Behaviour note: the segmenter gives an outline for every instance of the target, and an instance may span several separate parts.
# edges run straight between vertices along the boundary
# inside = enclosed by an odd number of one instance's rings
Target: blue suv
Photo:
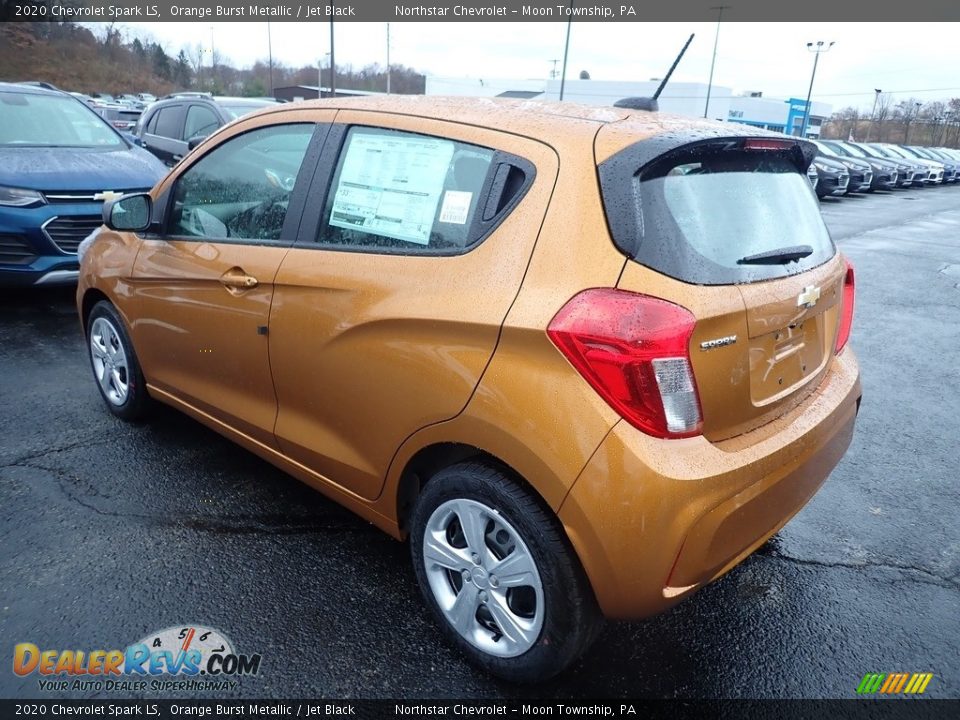
[[[127,141],[88,106],[65,93],[32,86],[0,83],[0,286],[45,285],[75,282],[78,275],[77,247],[84,238],[101,225],[102,202],[124,193],[150,190],[167,170],[153,155]]]

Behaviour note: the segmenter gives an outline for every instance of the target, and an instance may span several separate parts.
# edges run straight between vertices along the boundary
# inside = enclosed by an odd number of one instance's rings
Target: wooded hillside
[[[121,29],[105,23],[97,36],[85,27],[72,23],[0,23],[0,81],[40,80],[69,91],[112,94],[150,92],[158,97],[176,90],[200,90],[224,95],[269,96],[271,88],[271,72],[267,61],[256,62],[251,68],[238,69],[230,65],[229,60],[214,53],[212,57],[199,46],[171,48],[135,37],[125,38]],[[381,91],[386,90],[386,68],[373,64],[355,71],[350,65],[337,67],[336,84],[338,88]],[[288,85],[317,85],[318,68],[309,66],[293,68],[275,61],[272,74],[273,88]],[[391,91],[400,94],[422,94],[425,89],[425,76],[403,65],[391,65]],[[323,84],[330,84],[329,67],[323,69]]]

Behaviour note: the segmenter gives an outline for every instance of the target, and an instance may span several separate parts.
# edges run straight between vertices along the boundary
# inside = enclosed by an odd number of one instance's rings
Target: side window
[[[180,134],[180,120],[182,116],[183,107],[179,105],[163,108],[158,111],[155,124],[152,120],[150,124],[154,126],[153,134],[169,138],[179,138]]]
[[[176,182],[173,205],[168,234],[176,236],[214,239],[261,240],[279,240],[286,216],[289,200],[314,130],[314,124],[290,124],[261,128],[230,139],[204,156],[183,173]]]
[[[216,114],[209,108],[202,105],[190,105],[187,112],[187,116],[182,139],[187,140],[197,136],[204,137],[210,134],[220,126],[220,121]]]
[[[495,154],[493,150],[447,139],[376,128],[354,127],[348,131],[329,192],[317,242],[319,246],[337,249],[362,249],[424,254],[463,252],[470,244],[483,193]]]

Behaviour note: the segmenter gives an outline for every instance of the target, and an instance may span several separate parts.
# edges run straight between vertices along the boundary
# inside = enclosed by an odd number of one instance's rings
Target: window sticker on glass
[[[360,229],[401,240],[423,245],[428,244],[448,167],[454,151],[454,143],[447,140],[417,136],[353,133],[347,148],[335,194],[329,225],[347,229]]]
[[[451,191],[445,191],[439,218],[440,222],[464,225],[466,223],[473,194],[472,192],[466,191]]]

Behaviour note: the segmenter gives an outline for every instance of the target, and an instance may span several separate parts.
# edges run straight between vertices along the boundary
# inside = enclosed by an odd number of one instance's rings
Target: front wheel
[[[147,409],[148,397],[142,372],[123,322],[113,305],[106,301],[100,301],[93,308],[87,320],[87,343],[93,373],[102,397],[110,411],[115,415],[126,420],[135,420],[141,418]]]
[[[411,522],[411,553],[419,586],[446,636],[475,664],[494,675],[513,680],[532,682],[549,678],[572,664],[591,644],[600,627],[599,612],[585,576],[551,512],[521,486],[496,468],[469,461],[444,469],[427,482],[416,505]]]

